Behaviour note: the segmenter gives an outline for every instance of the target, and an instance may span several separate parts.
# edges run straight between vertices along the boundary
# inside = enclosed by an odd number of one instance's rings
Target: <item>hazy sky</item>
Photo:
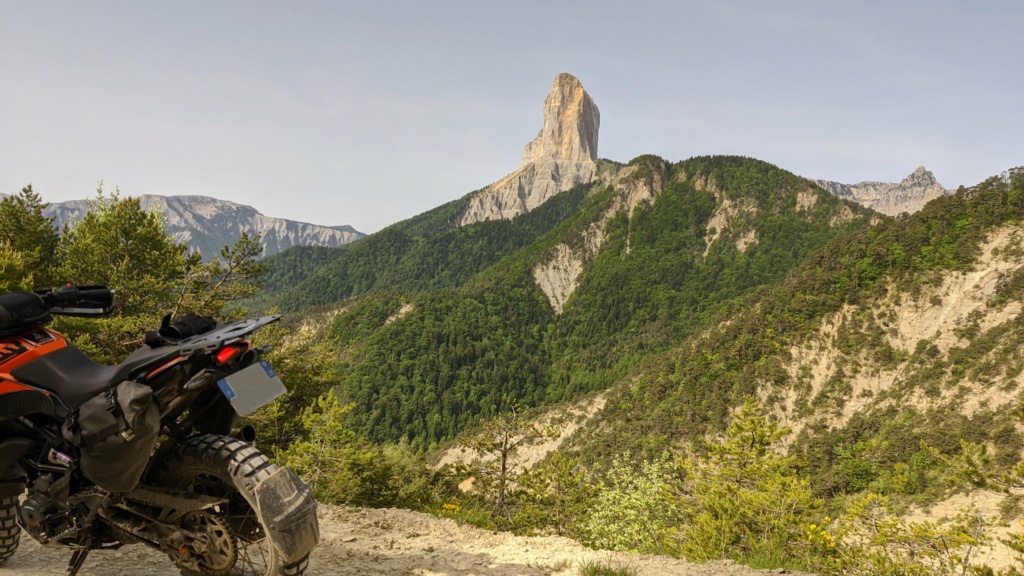
[[[738,154],[763,159],[804,176],[854,183],[865,180],[898,181],[923,163],[947,188],[972,184],[1024,162],[1024,2],[1017,0],[941,1],[531,1],[127,1],[60,2],[0,0],[0,192],[13,192],[30,182],[48,202],[92,196],[99,181],[126,194],[204,194],[251,205],[268,215],[330,225],[349,224],[368,233],[479,189],[519,167],[523,148],[541,129],[543,100],[558,72],[577,75],[602,111],[599,156],[623,162],[646,152],[674,161],[705,154]]]

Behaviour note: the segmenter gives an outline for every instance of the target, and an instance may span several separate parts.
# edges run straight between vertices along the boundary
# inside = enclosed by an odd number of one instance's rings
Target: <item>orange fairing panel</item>
[[[27,391],[31,391],[42,392],[49,395],[49,393],[32,387],[5,380],[0,380],[0,395],[4,395],[9,393]]]
[[[59,333],[43,329],[37,329],[25,334],[0,340],[0,379],[17,380],[10,375],[11,371],[37,358],[66,346],[65,340]]]

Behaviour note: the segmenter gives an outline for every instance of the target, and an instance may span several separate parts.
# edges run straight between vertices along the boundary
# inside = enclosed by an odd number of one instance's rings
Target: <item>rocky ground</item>
[[[362,509],[321,505],[320,511],[321,543],[313,553],[308,574],[312,576],[356,575],[361,576],[575,576],[581,564],[598,562],[606,566],[631,568],[639,576],[753,576],[777,571],[757,570],[727,562],[696,565],[672,558],[590,550],[569,539],[557,537],[520,537],[505,533],[496,533],[425,514],[395,509]],[[117,551],[99,551],[91,553],[83,568],[81,576],[173,576],[179,573],[165,555],[141,546],[130,546]],[[64,576],[70,552],[63,549],[43,548],[25,536],[21,548],[0,570],[0,574],[23,576]]]

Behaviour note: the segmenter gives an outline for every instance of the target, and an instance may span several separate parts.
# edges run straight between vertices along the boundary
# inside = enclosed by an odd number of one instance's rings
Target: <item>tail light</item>
[[[241,341],[227,345],[217,351],[214,357],[214,361],[217,366],[223,366],[231,363],[235,361],[248,351],[250,346],[249,342],[245,341]]]

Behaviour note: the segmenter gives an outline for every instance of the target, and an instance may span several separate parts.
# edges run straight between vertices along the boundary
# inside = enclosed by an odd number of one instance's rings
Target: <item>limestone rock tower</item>
[[[538,136],[526,146],[521,167],[506,177],[490,185],[471,199],[459,222],[463,226],[484,220],[509,219],[532,210],[557,194],[578,185],[592,182],[597,176],[596,164],[600,115],[598,108],[577,78],[563,72],[554,79],[551,91],[544,102],[544,122]]]

